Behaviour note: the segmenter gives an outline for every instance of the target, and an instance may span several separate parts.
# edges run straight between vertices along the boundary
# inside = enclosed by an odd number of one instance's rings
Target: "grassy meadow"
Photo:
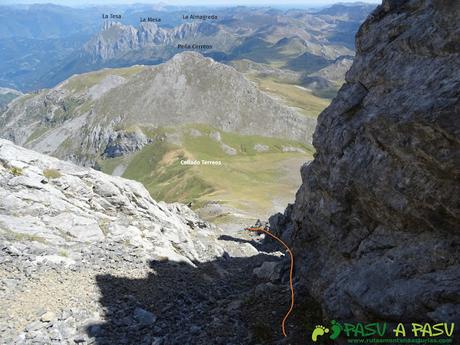
[[[209,203],[217,203],[223,207],[240,211],[245,215],[267,215],[275,208],[278,200],[291,200],[300,183],[299,169],[302,163],[311,159],[313,152],[311,147],[294,141],[256,136],[248,136],[223,132],[204,125],[185,126],[174,133],[176,138],[178,133],[181,141],[173,143],[169,139],[158,140],[160,132],[156,131],[150,133],[155,142],[146,146],[140,151],[127,156],[101,160],[99,164],[104,172],[112,174],[119,165],[125,168],[122,176],[142,182],[154,199],[172,202],[177,201],[187,203],[192,201],[194,209],[198,209]],[[222,161],[222,165],[203,165],[195,166],[181,165],[181,159]],[[221,148],[224,143],[236,150],[236,154],[230,155]],[[225,214],[217,214],[213,220],[225,221]],[[260,152],[254,148],[258,144],[266,151]],[[285,152],[286,148],[299,150],[297,152]],[[215,135],[218,131],[221,140],[216,140]],[[171,130],[161,134],[167,137]]]

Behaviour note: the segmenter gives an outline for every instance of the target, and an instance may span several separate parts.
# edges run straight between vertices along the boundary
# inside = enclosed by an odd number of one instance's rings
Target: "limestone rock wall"
[[[357,56],[337,97],[321,115],[314,137],[314,145],[317,151],[314,161],[302,168],[303,183],[297,194],[291,217],[290,239],[297,257],[297,276],[300,280],[299,287],[307,290],[320,302],[327,317],[349,320],[460,320],[460,44],[459,1],[383,1],[362,26],[356,36]]]

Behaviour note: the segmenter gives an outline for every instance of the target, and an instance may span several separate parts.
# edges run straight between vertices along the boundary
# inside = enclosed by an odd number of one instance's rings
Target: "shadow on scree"
[[[282,338],[279,323],[288,306],[290,295],[286,292],[287,282],[280,283],[273,296],[257,296],[253,289],[259,284],[268,284],[253,275],[252,270],[266,261],[272,261],[277,258],[263,254],[247,258],[230,258],[228,255],[210,262],[198,263],[196,267],[183,263],[150,261],[151,270],[145,278],[135,279],[106,275],[99,275],[95,278],[101,293],[100,303],[104,310],[105,322],[86,326],[87,335],[95,340],[94,344],[101,345],[129,344],[136,345],[156,345],[221,344],[225,345],[254,344],[278,344]]]

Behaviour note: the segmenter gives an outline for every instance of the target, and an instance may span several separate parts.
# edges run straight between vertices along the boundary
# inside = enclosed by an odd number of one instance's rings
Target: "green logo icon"
[[[332,340],[336,340],[342,331],[342,327],[337,321],[333,320],[332,319],[330,328],[332,332],[329,338]]]
[[[328,328],[321,325],[317,325],[312,333],[312,341],[315,342],[319,339],[317,338],[320,337],[331,331],[329,338],[333,340],[337,339],[341,333],[343,329],[341,325],[337,322],[337,321],[333,320],[331,322],[331,326]]]
[[[323,336],[324,334],[329,332],[329,329],[321,325],[317,325],[314,330],[311,337],[313,342],[315,342],[317,341],[319,336]]]

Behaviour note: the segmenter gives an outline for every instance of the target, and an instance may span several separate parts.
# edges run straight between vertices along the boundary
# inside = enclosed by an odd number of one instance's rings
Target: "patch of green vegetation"
[[[237,223],[238,218],[232,214],[230,213],[224,213],[216,216],[208,217],[207,219],[208,221],[218,225],[220,224],[224,224]]]
[[[276,44],[277,49],[280,55],[281,54],[289,57],[298,56],[305,52],[306,48],[305,44],[299,39],[287,39],[288,40],[284,43],[286,44],[280,44],[282,45]]]
[[[286,181],[284,177],[287,164],[294,164],[293,169],[297,169],[301,162],[311,159],[313,150],[301,143],[280,139],[255,136],[247,136],[224,132],[220,131],[222,142],[236,149],[238,154],[231,156],[227,154],[221,148],[221,143],[216,141],[209,137],[209,133],[215,129],[200,126],[196,128],[204,134],[200,137],[184,136],[184,147],[186,151],[192,158],[210,160],[222,160],[222,166],[195,166],[190,170],[213,187],[214,192],[205,196],[200,200],[216,201],[231,207],[255,213],[259,212],[263,213],[272,207],[272,200],[280,195],[285,195],[298,187],[296,181]],[[302,148],[306,153],[290,153],[282,152],[283,146],[290,146]],[[268,146],[268,152],[257,152],[254,148],[255,143]]]
[[[129,77],[137,74],[145,70],[146,68],[145,66],[141,65],[135,65],[130,67],[122,68],[117,68],[106,70],[110,73],[107,74],[113,74],[124,77]]]
[[[184,127],[188,129],[194,128],[203,134],[197,137],[191,135],[188,131],[184,131],[184,144],[186,149],[191,152],[196,152],[201,154],[205,154],[208,159],[217,159],[221,158],[228,159],[236,158],[236,156],[228,156],[222,149],[219,142],[209,136],[214,132],[219,132],[221,137],[221,142],[237,150],[238,155],[248,156],[261,155],[271,153],[283,153],[282,147],[287,146],[296,147],[302,149],[307,152],[313,153],[313,148],[296,141],[285,139],[276,138],[257,135],[243,135],[235,133],[222,131],[204,124],[197,124]],[[268,145],[268,150],[263,152],[259,152],[253,147],[257,144]]]
[[[71,138],[69,137],[67,137],[59,146],[58,150],[65,152],[69,152],[71,148],[73,143]],[[78,152],[79,155],[82,152]]]
[[[60,172],[58,170],[54,169],[47,169],[43,170],[43,175],[48,179],[56,179],[61,177],[62,176]]]
[[[31,142],[36,139],[43,135],[43,134],[47,132],[48,128],[44,127],[37,127],[28,138],[26,142],[27,143]]]
[[[60,107],[53,112],[53,117],[48,120],[51,126],[55,125],[60,124],[73,117],[74,117],[80,113],[75,110],[80,106],[85,104],[84,100],[74,97],[67,97],[60,103]]]
[[[249,72],[251,68],[251,61],[250,61],[246,59],[235,59],[237,60],[232,60],[229,64],[235,68],[235,69],[241,73],[245,73],[245,74]]]
[[[9,103],[14,99],[18,97],[18,95],[13,93],[8,93],[4,94],[0,94],[0,108],[1,108],[5,106]]]
[[[295,58],[300,52],[290,48],[285,47],[281,48],[278,47],[269,42],[259,38],[250,38],[231,52],[231,59],[236,60],[247,59],[259,63],[263,63],[273,67],[280,68],[287,65],[291,59]]]
[[[116,75],[124,77],[129,77],[138,73],[142,71],[146,67],[139,65],[124,68],[104,69],[99,71],[86,73],[72,77],[64,86],[67,89],[76,92],[80,92],[86,90],[102,81],[106,77],[110,75]]]
[[[249,38],[239,46],[232,51],[232,57],[240,59],[248,59],[257,62],[263,63],[267,63],[271,60],[281,58],[277,51],[273,49],[272,44],[262,39],[258,38]]]
[[[61,249],[58,253],[59,256],[64,257],[69,257],[69,253],[65,250]]]
[[[127,155],[125,156],[121,156],[109,159],[100,159],[97,161],[97,165],[98,169],[96,170],[100,170],[107,174],[113,174],[113,173],[117,166],[124,164],[127,166],[132,155]]]
[[[145,147],[131,159],[130,163],[123,176],[129,178],[137,180],[143,183],[154,199],[163,200],[170,202],[177,201],[190,201],[212,191],[212,187],[202,179],[195,175],[190,173],[190,167],[186,166],[180,164],[180,160],[186,158],[182,155],[175,157],[174,151],[178,149],[177,146],[162,142],[156,142],[156,143]],[[169,153],[171,156],[171,160],[164,157]]]
[[[35,96],[37,95],[33,93],[28,93],[30,94],[26,94],[19,97],[18,98],[15,102],[20,102],[18,103],[23,104],[28,100],[34,97]]]
[[[10,171],[11,174],[15,176],[19,176],[23,175],[23,169],[18,167],[11,167],[9,171]]]
[[[100,219],[98,223],[99,227],[104,235],[106,237],[109,232],[109,227],[110,221],[107,219]]]
[[[312,94],[315,96],[322,98],[328,99],[332,99],[336,96],[338,91],[340,88],[340,86],[336,86],[338,87],[333,87],[317,90],[312,91]]]
[[[283,67],[290,69],[294,71],[299,71],[305,73],[311,73],[319,70],[329,65],[332,61],[320,56],[306,52],[304,54],[300,55],[295,58],[288,61]]]
[[[142,182],[154,199],[167,201],[192,202],[195,209],[209,202],[218,202],[233,208],[257,212],[269,210],[272,206],[272,200],[279,195],[294,194],[294,190],[298,188],[297,173],[299,165],[312,158],[313,148],[298,142],[288,140],[258,136],[248,136],[220,131],[221,142],[212,138],[210,134],[219,130],[205,125],[189,125],[175,131],[182,141],[181,145],[168,143],[161,135],[171,129],[152,130],[149,135],[156,138],[153,143],[146,146],[140,151],[127,156],[98,161],[104,172],[111,173],[120,163],[127,167],[122,176]],[[192,166],[181,164],[181,160],[194,160],[222,161],[222,165],[217,166],[207,165]],[[228,155],[221,147],[222,143],[237,149],[237,155]],[[293,152],[283,152],[283,146],[295,147],[304,150],[305,153]],[[253,148],[257,144],[265,145],[268,149],[264,152],[259,152]],[[214,220],[224,223],[231,219],[223,215]],[[295,179],[285,178],[286,170],[294,172]],[[191,129],[199,131],[201,135],[191,135]]]
[[[46,239],[42,237],[37,235],[33,235],[24,233],[20,233],[14,232],[10,230],[1,229],[7,240],[13,241],[24,242],[28,242],[33,241],[41,243],[47,243]]]
[[[83,100],[81,99],[76,98],[72,97],[69,97],[64,99],[62,104],[62,108],[67,120],[67,115],[70,114],[74,113],[75,109],[79,106],[83,104]]]
[[[315,92],[301,86],[281,82],[271,78],[265,78],[257,77],[253,79],[261,90],[278,97],[288,106],[299,108],[302,114],[312,117],[316,117],[329,105],[331,100],[327,98],[321,98],[314,94]]]
[[[78,111],[80,114],[84,114],[88,112],[93,108],[94,104],[94,102],[92,101],[87,101],[78,106]]]
[[[142,150],[135,154],[131,160],[129,166],[126,170],[124,176],[130,178],[140,181],[146,177],[151,176],[154,171],[158,168],[158,165],[161,160],[163,156],[169,149],[173,149],[166,144],[160,143],[153,143],[153,144],[145,146]]]

